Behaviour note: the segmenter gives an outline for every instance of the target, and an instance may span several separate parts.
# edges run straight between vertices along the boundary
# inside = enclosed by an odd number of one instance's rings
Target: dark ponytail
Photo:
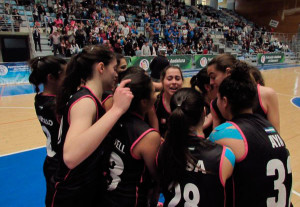
[[[190,143],[189,134],[194,133],[191,131],[191,127],[196,127],[199,123],[204,121],[204,99],[202,95],[197,91],[193,89],[189,88],[182,88],[175,92],[176,93],[172,96],[170,104],[172,112],[169,118],[168,124],[168,130],[167,130],[164,144],[160,153],[159,170],[163,187],[168,187],[171,182],[180,182],[183,176],[182,176],[185,171],[188,162],[194,163],[195,159],[190,155],[188,148],[188,144]],[[199,142],[206,142],[204,141],[199,138]],[[206,147],[206,144],[202,145]]]
[[[59,73],[63,70],[62,66],[66,64],[66,60],[53,56],[48,56],[44,57],[38,57],[31,59],[28,63],[32,71],[29,77],[29,82],[35,86],[35,90],[38,94],[39,91],[39,87],[37,87],[41,84],[46,84],[47,82],[47,78],[48,74],[51,74],[54,78],[58,79],[59,77]]]
[[[109,65],[115,57],[114,53],[109,50],[103,46],[91,45],[93,46],[88,46],[83,49],[82,52],[72,57],[70,61],[67,66],[66,76],[62,85],[62,89],[60,93],[57,98],[57,114],[62,115],[67,102],[72,94],[74,94],[78,89],[78,87],[92,77],[93,73],[93,68],[95,63],[103,62],[105,66]]]
[[[257,94],[255,82],[253,78],[250,73],[249,65],[245,62],[239,61],[234,65],[230,76],[224,79],[219,88],[219,93],[221,97],[226,96],[231,107],[231,111],[234,116],[238,115],[241,111],[245,109],[252,108]]]
[[[207,93],[207,89],[206,91],[205,85],[209,85],[210,83],[210,79],[207,73],[207,69],[206,67],[202,69],[199,72],[191,78],[190,82],[191,88],[196,89],[196,85],[198,87],[203,95],[206,95]]]

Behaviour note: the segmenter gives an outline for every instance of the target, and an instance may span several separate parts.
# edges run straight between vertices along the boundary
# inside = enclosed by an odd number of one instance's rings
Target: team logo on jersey
[[[275,133],[276,131],[273,127],[269,127],[264,129],[266,133],[271,134],[271,133]]]
[[[0,65],[0,76],[5,76],[8,72],[8,68],[6,66],[2,65]]]
[[[200,60],[200,63],[201,67],[205,67],[207,65],[207,61],[208,62],[206,57],[202,57]]]
[[[261,57],[261,63],[265,63],[266,57],[267,56],[263,55]]]
[[[139,68],[140,67],[145,70],[145,71],[149,69],[149,65],[150,65],[148,60],[146,59],[142,59],[139,64]]]

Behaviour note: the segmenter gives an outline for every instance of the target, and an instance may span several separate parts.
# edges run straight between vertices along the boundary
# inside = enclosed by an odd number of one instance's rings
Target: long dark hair
[[[48,74],[51,74],[54,78],[58,79],[59,77],[59,73],[64,69],[61,67],[67,63],[65,60],[54,56],[46,56],[44,57],[38,57],[31,59],[28,63],[32,71],[29,77],[29,82],[35,86],[35,90],[38,94],[39,90],[39,87],[37,87],[41,84],[47,84],[47,78]]]
[[[230,76],[226,77],[221,84],[219,88],[219,93],[221,97],[227,97],[229,103],[231,107],[231,111],[234,116],[238,115],[241,111],[248,108],[252,108],[256,97],[257,93],[255,82],[249,71],[249,65],[245,62],[238,61],[234,66]]]
[[[198,87],[203,95],[206,95],[207,93],[207,89],[206,91],[205,85],[210,85],[210,78],[207,73],[207,69],[206,67],[202,69],[199,72],[191,78],[190,82],[191,88],[196,89],[196,87]]]
[[[260,86],[265,86],[264,78],[263,77],[261,73],[258,68],[252,65],[249,65],[250,74],[252,75],[255,80],[256,83],[262,85]]]
[[[102,62],[106,66],[110,64],[115,58],[115,54],[104,46],[91,45],[84,48],[82,52],[72,57],[70,61],[67,65],[66,76],[62,85],[62,89],[60,93],[57,98],[57,114],[62,115],[67,102],[71,95],[75,93],[80,85],[85,82],[92,77],[93,71],[93,67],[95,63]]]
[[[225,54],[221,54],[215,57],[208,63],[207,67],[213,65],[215,65],[217,70],[222,72],[224,73],[226,72],[226,68],[232,68],[236,62],[237,61],[235,57],[234,56],[230,54],[224,53]]]
[[[128,68],[122,79],[123,80],[127,79],[131,79],[130,83],[126,84],[126,87],[129,87],[134,97],[131,102],[131,104],[128,110],[129,111],[135,111],[139,110],[140,106],[140,101],[143,99],[150,99],[151,94],[152,90],[152,83],[151,78],[147,75],[143,69],[136,67],[132,67]]]
[[[171,182],[180,182],[186,169],[187,162],[194,163],[196,161],[190,153],[188,149],[188,145],[190,141],[189,135],[191,134],[191,127],[197,126],[200,122],[200,121],[204,122],[204,100],[203,96],[199,92],[194,89],[190,88],[182,88],[175,92],[176,93],[172,96],[170,104],[172,112],[169,118],[168,129],[165,137],[165,141],[160,152],[158,169],[160,177],[161,182],[163,187],[168,187]],[[199,138],[198,141],[202,146],[207,147],[213,145],[208,142]]]

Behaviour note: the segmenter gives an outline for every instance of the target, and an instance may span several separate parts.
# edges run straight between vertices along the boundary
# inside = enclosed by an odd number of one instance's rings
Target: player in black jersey
[[[217,90],[215,89],[213,85],[210,85],[210,79],[207,73],[207,69],[206,67],[202,69],[195,75],[190,79],[191,88],[196,89],[196,87],[199,89],[204,98],[205,104],[204,102],[206,113],[205,120],[203,125],[203,129],[205,137],[207,138],[212,131],[212,127],[213,123],[212,116],[210,112],[210,104],[212,100],[216,97]]]
[[[110,135],[114,140],[108,168],[109,170],[107,178],[108,182],[108,189],[104,195],[104,202],[103,206],[114,207],[120,207],[147,206],[147,190],[143,184],[143,176],[146,170],[149,170],[150,174],[155,178],[156,172],[155,159],[160,143],[160,136],[158,132],[147,124],[144,120],[145,115],[153,105],[155,101],[154,87],[150,78],[143,69],[138,70],[131,70],[124,76],[123,80],[131,79],[131,82],[126,85],[132,92],[134,97],[126,114],[123,115],[112,130]]]
[[[265,113],[267,118],[278,131],[280,131],[279,111],[278,100],[276,92],[271,88],[266,87],[262,86],[258,86],[257,91],[260,104],[253,103],[254,112],[257,113],[257,112],[261,114]],[[207,70],[208,74],[210,77],[210,84],[214,85],[217,90],[224,79],[231,74],[234,65],[237,61],[233,55],[227,54],[221,54],[214,58],[208,63]],[[220,113],[216,105],[217,100],[215,99],[211,104],[213,120],[213,126],[215,127],[224,122],[225,120]]]
[[[231,176],[235,161],[235,157],[233,153],[229,148],[213,143],[208,140],[204,139],[203,126],[205,114],[204,109],[204,100],[201,94],[196,90],[189,88],[181,88],[171,97],[171,106],[172,112],[169,121],[169,125],[164,142],[160,148],[157,161],[160,180],[165,201],[164,206],[213,206],[223,207],[226,199],[225,186],[227,178]]]
[[[251,77],[249,71],[249,67],[246,63],[240,62],[234,66],[230,76],[224,79],[219,88],[218,99],[217,104],[223,116],[229,121],[215,128],[214,132],[210,136],[210,140],[231,148],[236,156],[236,165],[233,174],[235,196],[235,206],[250,207],[290,206],[290,200],[292,179],[292,175],[289,152],[286,148],[285,143],[271,123],[258,114],[253,114],[253,106],[256,96],[256,84]]]
[[[156,114],[158,119],[159,129],[161,136],[164,137],[167,129],[168,118],[169,118],[171,112],[170,105],[170,101],[171,97],[176,91],[182,87],[183,81],[183,77],[182,72],[180,68],[176,66],[168,66],[162,71],[161,76],[161,81],[163,85],[163,89],[161,93],[157,96],[157,99],[155,103]]]
[[[90,46],[84,48],[82,52],[72,57],[68,64],[65,78],[62,87],[62,92],[57,99],[57,113],[62,116],[58,145],[59,143],[59,155],[60,163],[56,175],[52,178],[55,188],[55,192],[52,202],[52,206],[97,206],[100,202],[106,185],[103,178],[102,161],[104,157],[104,149],[103,141],[109,141],[105,138],[114,125],[121,116],[128,108],[133,97],[129,88],[123,87],[131,80],[122,81],[119,87],[115,90],[113,107],[107,113],[102,107],[100,101],[103,91],[111,89],[114,85],[117,78],[116,67],[116,59],[114,54],[103,46]]]
[[[56,96],[65,74],[66,62],[65,60],[52,56],[45,57],[37,57],[29,61],[29,64],[32,71],[29,77],[29,82],[35,86],[36,93],[34,106],[35,105],[36,114],[40,122],[43,131],[47,139],[46,146],[47,151],[47,155],[44,164],[43,169],[46,180],[46,187],[47,187],[45,200],[46,206],[50,206],[52,201],[53,193],[50,189],[50,179],[54,174],[58,165],[57,153],[57,142],[58,138],[59,124],[55,111]],[[44,88],[43,92],[39,91],[39,84],[43,84]]]

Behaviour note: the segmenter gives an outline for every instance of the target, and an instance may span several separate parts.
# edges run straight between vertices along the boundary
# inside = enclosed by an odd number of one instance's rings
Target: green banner
[[[198,68],[203,68],[207,66],[207,64],[217,55],[195,55],[195,67]]]
[[[192,67],[192,56],[190,55],[176,55],[174,56],[169,56],[167,57],[171,65],[180,67],[183,70],[187,69],[191,69]]]
[[[150,64],[152,60],[155,57],[151,56],[134,56],[136,57],[131,57],[130,64],[129,62],[127,67],[136,66],[140,67],[146,71],[150,70],[149,69]]]
[[[261,65],[268,64],[274,64],[283,63],[285,62],[285,58],[284,53],[277,53],[263,54],[259,53],[258,55],[257,53],[257,63]]]

